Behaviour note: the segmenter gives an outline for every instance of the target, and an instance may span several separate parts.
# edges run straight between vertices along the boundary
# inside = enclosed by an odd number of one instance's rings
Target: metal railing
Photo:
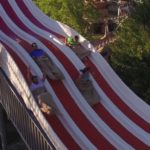
[[[12,122],[16,128],[18,132],[28,148],[28,149],[35,150],[55,150],[55,148],[52,144],[51,142],[46,135],[42,130],[39,125],[36,119],[32,114],[32,112],[26,108],[21,97],[17,92],[7,77],[2,69],[0,67],[0,102],[4,108],[7,114],[7,115]]]

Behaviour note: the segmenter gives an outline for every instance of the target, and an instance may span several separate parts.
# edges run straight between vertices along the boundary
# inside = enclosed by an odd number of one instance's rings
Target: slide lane
[[[110,115],[108,116],[111,118],[113,118],[111,120],[113,119],[114,121],[113,124],[115,124],[116,122],[117,127],[120,127],[120,130],[118,130],[118,133],[117,130],[113,128],[117,134],[118,134],[122,135],[122,139],[123,137],[127,142],[135,147],[139,147],[140,144],[142,146],[143,143],[140,141],[129,132],[128,132],[129,131],[124,128],[125,127],[120,126],[120,124]],[[106,123],[109,124],[110,128],[112,125],[111,123],[110,125],[111,121],[108,123],[108,122]],[[97,108],[96,112],[99,114],[100,114],[100,110],[99,112]],[[125,137],[124,134],[124,133],[127,132],[129,133],[128,134],[127,133]],[[121,133],[119,132],[121,131],[123,130],[125,131]],[[101,107],[103,107],[103,105],[98,105]],[[102,118],[106,121],[104,118],[104,117]],[[105,109],[104,107],[103,110]],[[106,110],[105,111],[106,113]],[[134,140],[131,140],[132,139]]]
[[[98,70],[94,64],[91,60],[88,60],[86,63],[86,65],[90,66],[92,68],[92,72],[95,74],[95,77],[94,77],[99,85],[105,92],[106,94],[112,101],[124,114],[147,132],[150,133],[150,125],[147,121],[142,118],[135,112],[125,103],[123,101],[117,94],[110,86],[106,81],[100,71],[98,71]],[[28,9],[28,8],[24,3],[24,2],[22,3],[18,0],[16,2],[22,11],[30,21],[36,25],[44,30],[49,31],[51,34],[51,30],[46,27],[42,24],[41,24],[39,20],[36,19]],[[53,35],[57,36],[59,34],[57,33]],[[98,79],[98,77],[102,77],[100,78]],[[97,78],[95,78],[96,76]]]
[[[68,149],[72,149],[70,148],[74,147],[74,150],[79,150],[80,148],[79,146],[73,139],[67,131],[59,120],[57,116],[55,115],[51,116],[47,116],[45,113],[44,115],[46,118],[49,124],[52,128],[54,131],[65,145],[66,145]],[[10,46],[8,46],[6,41],[4,42],[0,40],[0,41],[7,50],[9,53],[13,58],[16,63],[22,74],[26,80],[27,82],[27,67],[17,55],[14,50],[11,49]]]
[[[62,102],[64,106],[72,117],[74,117],[75,122],[77,122],[81,130],[82,127],[82,130],[87,137],[99,148],[102,147],[110,147],[110,149],[115,149],[104,137],[104,136],[99,133],[92,125],[83,114],[77,107],[72,98],[68,93],[68,92],[63,90],[65,89],[64,85],[59,83],[59,85],[51,81],[51,83],[50,83],[54,89],[58,98],[61,98],[61,104]],[[10,35],[8,36],[12,36],[13,39],[18,39],[22,41],[24,39],[20,39],[20,37],[15,37],[13,32],[13,35]],[[26,43],[25,45],[23,42],[20,43],[27,51],[28,47],[28,46],[25,47]],[[46,41],[48,42],[43,44],[47,44],[49,47],[49,49],[51,49],[53,48],[48,45],[50,45],[48,41]],[[18,25],[21,25],[22,29],[24,25],[19,21]],[[29,32],[34,33],[31,31],[25,27],[28,31]],[[84,124],[86,124],[86,129],[84,125]],[[8,31],[5,32],[8,33]],[[66,97],[67,94],[67,99]],[[63,60],[65,60],[64,58]],[[57,93],[56,91],[57,89]],[[65,94],[65,98],[64,96]],[[74,109],[71,109],[72,108]]]

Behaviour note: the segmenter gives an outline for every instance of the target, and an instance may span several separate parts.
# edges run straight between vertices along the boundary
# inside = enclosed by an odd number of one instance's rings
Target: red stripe
[[[67,131],[59,120],[56,115],[51,116],[47,116],[46,114],[46,117],[49,123],[55,132],[60,138],[65,145],[70,149],[73,147],[74,147],[74,150],[80,150],[80,148],[77,144],[73,139],[69,133]],[[18,67],[22,73],[22,74],[25,78],[27,81],[27,68],[26,66],[22,61],[9,46],[5,43],[1,41],[0,41],[4,46],[9,53],[11,55],[18,66]]]
[[[136,149],[149,150],[150,148],[149,146],[148,146],[137,138],[137,137],[132,134],[123,126],[110,114],[102,104],[95,104],[97,105],[93,106],[93,108],[97,114],[101,117],[103,121],[107,123],[107,125],[111,127],[111,129],[112,129],[129,144]]]
[[[100,134],[96,129],[88,120],[79,109],[70,95],[67,91],[62,83],[60,81],[59,83],[51,81],[51,84],[54,90],[64,106],[68,112],[72,117],[72,118],[76,123],[79,127],[84,133],[98,148],[102,147],[106,148],[115,149],[104,137],[104,136]],[[2,4],[7,11],[6,13],[8,13],[9,11],[10,18],[14,19],[16,24],[22,29],[39,39],[57,56],[58,59],[58,56],[61,62],[66,68],[66,70],[69,70],[72,75],[72,76],[79,73],[76,71],[74,66],[70,67],[70,65],[69,67],[70,61],[68,61],[67,57],[53,45],[50,42],[43,38],[39,36],[26,27],[19,19],[8,4],[5,3],[7,3],[6,1],[3,3]],[[86,124],[86,129],[84,125],[84,124]]]
[[[95,75],[93,75],[95,79],[99,85],[105,93],[118,108],[129,118],[133,121],[139,126],[145,130],[145,131],[150,133],[150,124],[147,122],[142,118],[135,113],[128,105],[124,103],[120,97],[116,94],[106,81],[102,75],[95,66],[89,59],[87,62],[89,67],[91,68],[91,72],[95,73]]]
[[[16,2],[20,7],[22,11],[22,12],[26,12],[25,16],[26,14],[26,16],[30,16],[30,19],[32,23],[32,19],[35,23],[36,24],[40,27],[40,28],[45,30],[46,31],[50,32],[51,33],[60,39],[64,41],[65,38],[63,38],[65,37],[51,30],[46,27],[40,22],[39,21],[34,19],[34,17],[30,11],[28,9],[26,5],[25,5],[23,0],[22,1],[18,0],[16,0]]]
[[[119,109],[127,116],[138,125],[144,129],[146,131],[150,133],[150,124],[142,118],[131,109],[128,105],[124,103],[120,97],[116,94],[103,77],[101,73],[97,70],[96,66],[89,60],[88,64],[90,65],[93,70],[92,70],[97,78],[95,78],[100,87],[104,90],[106,94]],[[41,24],[32,14],[28,9],[26,5],[20,1],[18,0],[17,1],[18,5],[22,11],[27,17],[33,23],[37,26],[45,30],[45,27],[43,27],[39,24]],[[54,32],[52,33],[51,30],[50,30],[46,28],[46,30],[53,34]],[[59,35],[55,33],[54,35],[56,36]],[[59,36],[58,37],[59,39]]]

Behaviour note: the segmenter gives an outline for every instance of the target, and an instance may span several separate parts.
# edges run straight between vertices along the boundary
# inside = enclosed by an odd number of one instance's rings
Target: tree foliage
[[[142,3],[138,3],[135,7],[135,11],[136,10],[133,16],[133,17],[137,22],[139,24],[143,24],[145,28],[146,28],[150,26],[150,17],[149,13],[150,7],[150,1],[148,0],[143,0]]]
[[[64,23],[70,26],[75,29],[82,34],[85,35],[95,21],[97,21],[100,16],[97,10],[91,5],[87,5],[84,1],[85,0],[41,0],[34,0],[34,1],[41,10],[46,14],[52,18],[59,21]]]
[[[139,20],[138,17],[134,17],[136,18],[131,18],[126,21],[118,32],[118,39],[112,46],[114,54],[113,53],[112,61],[112,65],[118,74],[133,91],[148,103],[150,104],[150,95],[149,97],[150,91],[150,62],[150,37],[149,33],[145,27],[145,22],[140,22],[139,24]],[[144,12],[139,12],[139,16]]]

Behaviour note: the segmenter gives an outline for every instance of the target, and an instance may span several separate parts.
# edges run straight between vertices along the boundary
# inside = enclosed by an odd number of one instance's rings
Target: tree
[[[149,13],[150,7],[150,1],[148,0],[143,0],[142,3],[138,3],[135,7],[135,11],[136,10],[134,14],[133,13],[133,18],[138,22],[136,23],[143,24],[145,28],[150,27],[150,17]]]
[[[52,18],[66,24],[70,26],[76,30],[80,33],[84,35],[85,35],[88,33],[87,31],[91,30],[92,24],[96,22],[99,18],[100,14],[99,13],[91,4],[87,5],[84,0],[75,0],[77,1],[71,0],[41,0],[34,0],[34,1],[41,10],[46,14]]]
[[[129,87],[138,95],[142,98],[148,103],[150,104],[150,95],[149,97],[150,91],[150,68],[149,70],[150,62],[150,36],[146,29],[145,30],[144,24],[139,24],[135,19],[131,18],[130,17],[123,25],[118,33],[118,40],[114,43],[112,45],[113,52],[112,63],[113,68],[115,69],[118,74]]]

